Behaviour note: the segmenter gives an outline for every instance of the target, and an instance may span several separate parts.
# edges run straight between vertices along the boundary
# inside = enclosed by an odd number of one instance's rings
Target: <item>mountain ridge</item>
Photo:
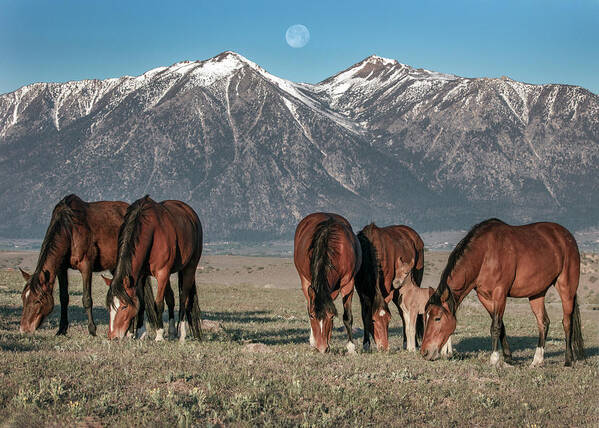
[[[0,236],[40,236],[54,204],[65,194],[75,192],[85,199],[121,199],[132,201],[149,191],[154,198],[178,198],[191,202],[216,239],[275,237],[288,236],[301,216],[318,209],[344,212],[355,225],[368,222],[407,223],[426,230],[463,228],[484,217],[499,216],[513,222],[554,219],[575,228],[596,226],[599,182],[595,166],[599,163],[599,96],[573,85],[532,85],[506,79],[466,78],[412,67],[373,55],[318,83],[296,83],[277,77],[237,53],[227,51],[207,60],[178,62],[166,67],[157,67],[137,76],[58,83],[36,83],[0,96],[0,178],[5,185],[0,190]]]

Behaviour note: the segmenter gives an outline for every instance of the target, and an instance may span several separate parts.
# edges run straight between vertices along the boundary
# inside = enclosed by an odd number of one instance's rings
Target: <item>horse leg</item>
[[[393,301],[397,308],[399,312],[402,322],[403,330],[402,328],[403,338],[403,346],[402,344],[403,349],[407,349],[407,341],[406,326],[406,322],[401,305],[401,296],[398,291],[393,291],[394,295],[393,297]]]
[[[183,277],[182,272],[178,272],[179,303],[179,320],[177,328],[178,330],[179,341],[184,342],[185,340],[187,329],[185,317],[187,301],[188,299],[186,290],[183,289]]]
[[[490,315],[492,320],[490,331],[492,344],[492,353],[490,359],[491,365],[496,366],[500,364],[500,358],[498,350],[500,342],[502,343],[502,329],[504,338],[505,338],[505,330],[502,319],[506,303],[506,296],[499,294],[487,297],[477,293],[479,299]],[[505,339],[505,340],[507,344],[507,339]]]
[[[347,288],[351,287],[347,293],[342,295],[343,301],[343,305],[344,309],[343,320],[346,330],[348,337],[348,342],[346,346],[349,354],[355,354],[355,345],[353,342],[352,328],[353,320],[353,316],[351,308],[353,294],[354,292],[354,281],[352,280],[346,287],[342,287],[342,293],[347,286]]]
[[[81,272],[83,281],[83,293],[82,302],[87,314],[88,322],[88,331],[91,336],[96,336],[96,326],[93,317],[93,304],[91,291],[92,285],[92,270],[88,263],[81,268]]]
[[[169,279],[165,291],[165,299],[168,309],[169,327],[168,332],[169,338],[173,339],[177,336],[177,331],[175,326],[174,315],[174,310],[175,302],[173,290]]]
[[[364,330],[363,343],[363,351],[370,351],[370,339],[371,335],[374,339],[374,329],[372,317],[372,307],[373,303],[368,296],[358,293],[358,295],[360,300],[362,317]]]
[[[306,278],[300,275],[301,285],[302,290],[308,303],[308,308],[310,305],[309,306],[310,299],[308,293],[308,288],[310,285],[310,281]],[[309,343],[312,348],[315,348],[316,344],[313,333],[311,325],[310,324],[309,331]]]
[[[442,348],[441,351],[441,355],[446,357],[450,357],[453,355],[452,340],[451,336],[450,335],[445,344]]]
[[[69,301],[68,286],[68,281],[67,268],[60,268],[57,274],[59,285],[59,292],[61,308],[61,316],[60,321],[59,328],[56,334],[59,335],[65,335],[67,331],[68,327],[68,305]]]
[[[538,346],[537,346],[531,367],[534,367],[543,365],[544,357],[544,352],[545,342],[549,327],[550,321],[548,317],[544,303],[545,294],[544,295],[529,298],[531,308],[536,318],[539,332]]]
[[[164,300],[166,288],[170,288],[170,270],[164,270],[156,273],[156,277],[158,284],[157,292],[155,300],[157,318],[156,319],[156,334],[155,341],[160,341],[164,340],[163,316],[164,308]]]
[[[139,303],[139,308],[134,320],[130,325],[128,334],[132,337],[142,340],[147,339],[147,327],[145,319],[145,306],[144,291],[139,288],[141,287],[136,287],[137,291],[136,290]],[[140,284],[144,284],[146,280],[149,281],[149,277],[142,277],[139,281]]]
[[[416,352],[416,333],[417,311],[412,310],[408,311],[406,309],[406,313],[408,321],[407,336],[408,334],[408,343],[407,347],[408,351]]]

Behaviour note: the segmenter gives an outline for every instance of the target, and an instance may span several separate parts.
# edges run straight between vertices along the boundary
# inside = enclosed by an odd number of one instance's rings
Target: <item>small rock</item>
[[[213,332],[221,332],[223,329],[221,323],[217,321],[207,320],[202,320],[201,325],[202,323],[202,328],[204,331]]]
[[[244,345],[245,346],[241,349],[245,352],[266,353],[271,353],[272,351],[273,350],[266,345],[262,343],[251,343]]]

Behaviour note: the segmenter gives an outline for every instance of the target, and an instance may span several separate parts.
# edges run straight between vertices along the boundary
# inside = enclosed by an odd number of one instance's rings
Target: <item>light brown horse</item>
[[[27,282],[22,293],[23,309],[20,326],[20,332],[31,332],[37,329],[46,316],[50,314],[54,307],[53,290],[56,278],[58,278],[60,295],[61,311],[60,325],[57,334],[66,334],[68,327],[68,317],[67,312],[69,298],[67,268],[80,270],[83,281],[83,305],[86,309],[88,320],[88,330],[91,335],[96,335],[96,326],[93,319],[92,308],[93,304],[91,295],[92,273],[104,270],[114,270],[116,262],[118,232],[129,204],[118,201],[85,202],[72,193],[64,198],[55,207],[40,252],[36,268],[33,274],[20,271]]]
[[[545,294],[551,285],[555,285],[562,302],[566,348],[564,365],[571,366],[574,359],[584,359],[584,349],[579,310],[576,297],[580,270],[580,257],[576,241],[569,231],[557,224],[544,222],[518,226],[511,226],[497,219],[489,219],[473,227],[451,253],[437,289],[427,304],[427,321],[421,353],[428,360],[437,359],[440,349],[456,328],[456,309],[470,291],[475,288],[479,299],[492,318],[491,331],[492,347],[491,364],[496,365],[500,363],[498,348],[501,341],[505,364],[512,362],[504,324],[502,320],[507,297],[528,298],[533,312],[537,320],[539,339],[532,366],[543,365],[544,349],[549,323],[544,303]]]
[[[367,351],[370,347],[370,337],[373,337],[378,349],[387,350],[389,346],[388,341],[388,327],[391,316],[388,304],[392,300],[398,309],[404,325],[403,338],[405,347],[407,340],[407,330],[416,332],[416,327],[408,324],[401,306],[401,296],[399,290],[409,283],[416,287],[420,286],[422,280],[424,263],[424,245],[422,239],[414,230],[407,226],[399,225],[380,228],[373,223],[363,228],[357,235],[362,249],[363,257],[362,266],[357,276],[356,287],[360,298],[364,328],[363,348]],[[421,316],[417,325],[422,335],[423,324]]]
[[[338,294],[342,294],[344,311],[343,318],[348,337],[347,349],[349,353],[355,353],[355,347],[352,336],[352,327],[353,319],[351,308],[355,277],[361,262],[361,248],[348,221],[340,215],[328,213],[314,213],[305,217],[297,226],[294,242],[294,263],[301,280],[302,289],[308,304],[308,313],[310,321],[310,344],[322,353],[328,352],[333,324],[333,318],[337,313],[334,302]]]
[[[179,339],[184,342],[186,335],[186,321],[189,322],[193,335],[201,339],[200,309],[194,275],[202,253],[202,229],[200,221],[194,210],[183,202],[170,200],[157,203],[147,196],[132,203],[128,209],[118,237],[118,260],[113,279],[107,281],[109,288],[106,300],[110,315],[108,339],[123,337],[132,319],[138,312],[141,303],[138,295],[145,295],[147,316],[156,329],[156,341],[163,338],[162,314],[164,306],[164,293],[168,287],[170,273],[178,273],[180,302],[179,321]],[[143,281],[149,275],[154,276],[158,283],[158,289],[154,305],[149,305],[147,297],[152,294],[147,292],[150,283]],[[144,287],[147,291],[141,292],[140,287]]]

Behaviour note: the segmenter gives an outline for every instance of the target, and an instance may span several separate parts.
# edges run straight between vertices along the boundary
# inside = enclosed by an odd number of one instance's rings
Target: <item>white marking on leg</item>
[[[544,348],[542,347],[537,347],[535,353],[531,367],[535,367],[543,365],[544,359]]]
[[[313,333],[312,327],[310,327],[310,336],[309,341],[311,346],[314,347],[316,346],[316,344]]]
[[[381,309],[379,313],[380,318],[381,317],[385,316],[386,313],[384,309]]]
[[[353,342],[349,341],[348,341],[346,345],[347,350],[349,354],[356,354],[355,348],[355,344]]]
[[[490,360],[490,364],[495,366],[496,365],[498,364],[500,357],[500,356],[498,351],[494,351],[491,355]]]
[[[143,340],[146,339],[147,335],[147,325],[145,319],[143,325],[137,332],[137,337],[139,340]]]
[[[30,294],[30,290],[27,290],[25,294],[25,299],[26,299],[28,298]]]
[[[323,333],[323,320],[320,320],[319,322],[321,334]]]
[[[163,334],[164,336],[164,329],[162,328],[156,330],[156,334],[155,341],[163,341],[164,339]]]
[[[180,322],[180,326],[179,341],[181,342],[185,342],[186,334],[186,321],[182,321]]]
[[[168,328],[169,338],[172,339],[173,339],[177,337],[177,333],[175,325],[175,322],[173,318],[169,319],[169,330]]]

